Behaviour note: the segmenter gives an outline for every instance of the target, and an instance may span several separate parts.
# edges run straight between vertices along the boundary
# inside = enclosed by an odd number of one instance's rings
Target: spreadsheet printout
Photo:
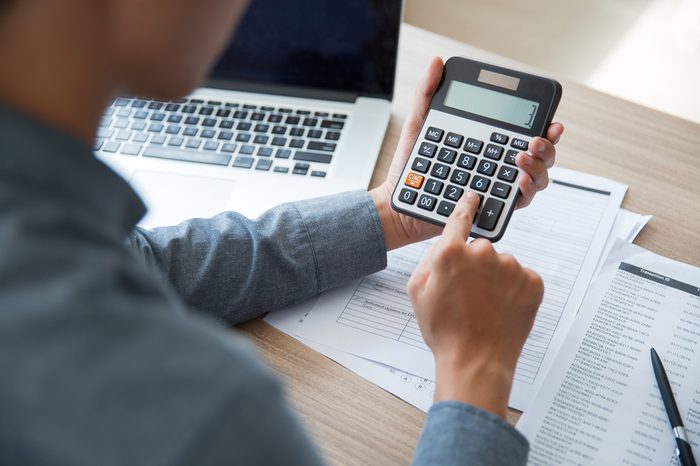
[[[362,377],[426,413],[433,403],[434,391],[434,381],[405,372],[398,369],[369,360],[317,343],[310,342],[297,337],[298,331],[317,299],[316,297],[289,308],[269,313],[264,319],[268,323],[337,362]],[[650,217],[631,212],[621,208],[616,217],[613,228],[606,244],[605,251],[611,251],[617,237],[629,243],[633,242],[636,236],[648,221]],[[597,274],[603,261],[602,257],[596,270]]]
[[[534,324],[517,365],[509,406],[522,410],[532,397],[535,387],[546,370],[548,362],[556,352],[577,311],[611,229],[627,186],[606,179],[564,169],[551,169],[552,184],[538,195],[529,207],[516,212],[503,239],[495,245],[497,251],[511,253],[525,266],[536,270],[545,281],[545,294]],[[423,341],[405,289],[407,281],[422,256],[434,239],[389,252],[387,269],[346,286],[328,291],[319,297],[299,331],[299,336],[311,342],[315,342],[396,368],[430,380],[434,379],[434,364],[432,355]]]
[[[530,441],[529,464],[600,464],[677,465],[674,437],[655,378],[650,358],[650,348],[654,347],[663,361],[691,444],[697,455],[700,448],[700,304],[700,269],[659,256],[634,245],[620,244],[612,252],[595,283],[591,286],[569,335],[539,391],[516,426]]]

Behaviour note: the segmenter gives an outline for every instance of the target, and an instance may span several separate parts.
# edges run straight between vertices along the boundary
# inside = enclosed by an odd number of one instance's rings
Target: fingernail
[[[561,138],[556,138],[554,142],[553,140],[553,144],[555,145],[559,143],[560,139]]]
[[[478,194],[472,191],[470,191],[466,193],[466,196],[470,198],[472,200],[478,200],[479,198]]]
[[[542,142],[538,142],[536,145],[536,151],[539,153],[541,153],[545,151],[545,144]]]

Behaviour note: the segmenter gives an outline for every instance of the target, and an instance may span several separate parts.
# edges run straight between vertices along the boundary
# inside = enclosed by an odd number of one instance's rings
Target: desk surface
[[[566,124],[566,132],[558,148],[557,165],[605,176],[629,184],[629,189],[622,207],[654,216],[635,242],[652,251],[700,267],[700,125],[683,120],[597,92],[580,85],[560,80],[563,86],[563,96],[556,119]],[[284,378],[291,402],[330,464],[409,464],[424,418],[423,413],[261,321],[257,320],[240,327],[252,339],[267,360]],[[396,90],[389,129],[370,186],[374,187],[383,180],[390,164],[402,125],[410,107],[415,89],[433,55],[440,55],[445,59],[456,54],[524,69],[523,65],[441,36],[407,25],[402,25]],[[519,412],[510,410],[508,419],[512,424],[519,418]]]

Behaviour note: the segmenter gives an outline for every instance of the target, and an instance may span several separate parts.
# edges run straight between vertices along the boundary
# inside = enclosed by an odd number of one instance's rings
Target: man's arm
[[[192,219],[177,226],[147,230],[139,228],[130,235],[129,241],[139,254],[162,272],[188,305],[237,323],[251,319],[265,312],[281,308],[346,282],[380,270],[386,266],[386,253],[384,235],[374,202],[367,192],[357,191],[278,206],[253,221],[235,212],[226,212],[210,219]]]

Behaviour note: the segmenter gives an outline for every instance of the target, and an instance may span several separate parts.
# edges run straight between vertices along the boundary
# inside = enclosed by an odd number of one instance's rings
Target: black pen
[[[684,428],[680,413],[677,406],[667,375],[660,358],[653,347],[651,349],[651,359],[654,372],[660,392],[676,441],[677,446],[676,451],[679,461],[682,466],[696,466],[696,464],[688,438]]]

